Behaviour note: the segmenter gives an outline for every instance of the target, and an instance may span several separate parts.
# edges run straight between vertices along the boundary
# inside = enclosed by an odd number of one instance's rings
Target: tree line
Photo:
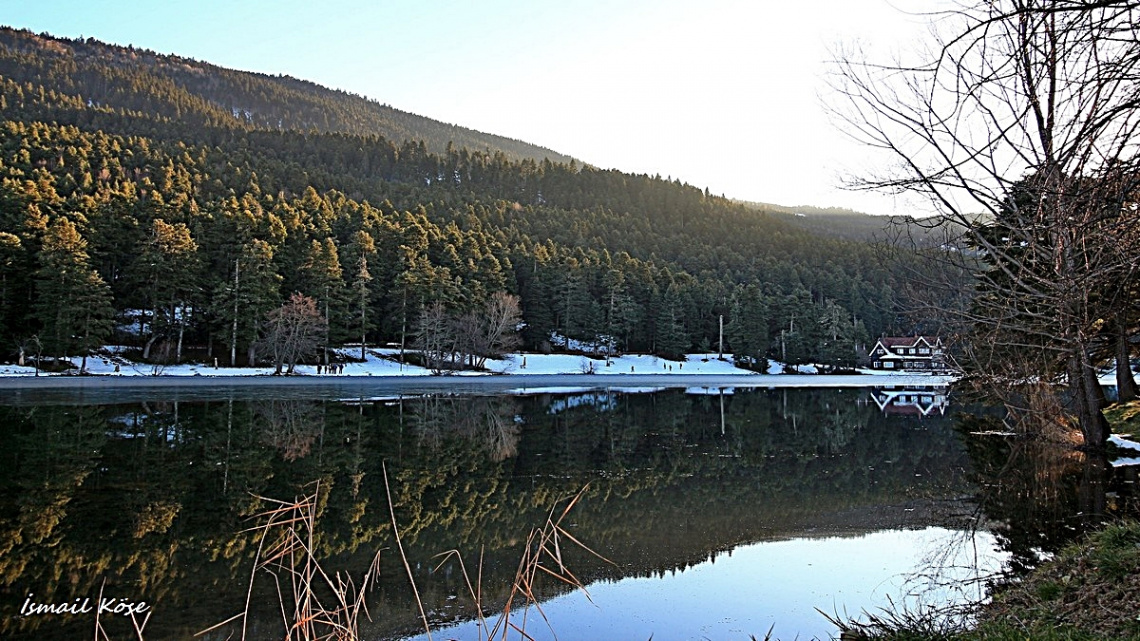
[[[172,104],[158,99],[171,85],[121,58],[99,63],[131,79],[132,90],[116,93],[134,107],[91,100],[84,74],[51,73],[39,80],[0,77],[0,335],[6,350],[80,356],[108,341],[133,339],[144,360],[169,362],[192,357],[241,364],[264,359],[270,316],[299,293],[325,324],[314,339],[319,344],[439,343],[426,330],[448,327],[448,340],[469,346],[462,361],[474,366],[492,352],[472,321],[504,296],[516,297],[521,347],[548,350],[552,334],[614,349],[676,356],[693,350],[716,351],[722,345],[747,366],[763,367],[767,358],[850,366],[872,336],[931,327],[931,319],[903,318],[909,274],[922,264],[878,253],[873,244],[822,237],[675,180],[544,160],[512,160],[505,154],[449,146],[439,154],[421,142],[392,142],[380,136],[263,128],[236,120],[205,98]],[[45,47],[0,45],[0,59],[50,56]],[[72,54],[75,67],[92,63]]]

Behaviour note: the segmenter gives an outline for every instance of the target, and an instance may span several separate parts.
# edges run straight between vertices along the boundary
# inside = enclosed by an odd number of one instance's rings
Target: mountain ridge
[[[164,54],[141,48],[105,43],[94,38],[70,39],[0,25],[0,45],[14,52],[41,57],[41,64],[27,64],[31,56],[22,56],[23,71],[10,63],[0,67],[0,74],[22,83],[53,76],[65,80],[54,89],[68,93],[67,89],[80,86],[77,75],[103,74],[105,88],[82,97],[94,104],[121,108],[122,83],[137,84],[139,80],[123,70],[146,68],[154,81],[171,83],[173,91],[182,90],[188,96],[212,104],[219,122],[258,129],[308,131],[382,137],[397,143],[423,140],[427,149],[436,154],[446,153],[449,145],[487,153],[502,152],[510,159],[569,163],[575,158],[538,145],[421,116],[352,92],[325,87],[315,82],[283,74],[276,75],[232,69],[174,54]],[[43,66],[51,64],[50,74]]]

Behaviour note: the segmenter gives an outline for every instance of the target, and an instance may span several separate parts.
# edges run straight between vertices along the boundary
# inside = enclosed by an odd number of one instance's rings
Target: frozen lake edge
[[[862,387],[928,385],[947,385],[955,379],[951,376],[923,374],[862,375],[779,374],[775,375],[673,374],[551,374],[516,375],[507,374],[476,376],[280,376],[266,375],[244,376],[93,376],[60,375],[0,377],[0,389],[42,389],[63,388],[100,390],[154,388],[316,387],[365,387],[376,390],[400,390],[445,389],[496,392],[567,387],[595,389],[599,388],[652,387],[670,388],[685,387],[725,388],[730,387]]]

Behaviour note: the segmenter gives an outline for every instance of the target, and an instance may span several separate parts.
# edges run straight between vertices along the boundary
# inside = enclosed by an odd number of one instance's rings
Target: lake
[[[984,597],[986,580],[1002,569],[1024,567],[1133,500],[1131,471],[1111,468],[1092,478],[1065,460],[1042,461],[993,436],[969,436],[970,424],[956,419],[944,388],[771,388],[600,384],[552,388],[467,384],[459,389],[428,380],[417,385],[352,381],[322,385],[209,384],[101,389],[0,389],[0,593],[4,609],[0,632],[5,638],[90,639],[95,617],[90,612],[26,614],[36,604],[82,606],[103,596],[125,608],[147,603],[146,639],[183,639],[241,612],[249,596],[248,639],[282,638],[281,601],[271,575],[259,571],[249,586],[261,538],[256,514],[311,494],[315,528],[308,542],[325,572],[360,578],[380,552],[379,576],[366,601],[371,620],[360,617],[364,639],[427,638],[407,574],[413,577],[434,638],[479,639],[506,603],[528,535],[579,497],[562,519],[557,553],[585,591],[549,577],[533,584],[539,604],[526,611],[525,632],[536,639],[718,639],[830,637],[837,629],[824,615],[852,617],[890,604],[939,608]],[[113,638],[133,638],[125,617],[108,612],[99,619]],[[241,629],[230,623],[198,638],[223,640]],[[478,593],[485,623],[471,600],[472,589]],[[392,533],[394,519],[407,565]]]

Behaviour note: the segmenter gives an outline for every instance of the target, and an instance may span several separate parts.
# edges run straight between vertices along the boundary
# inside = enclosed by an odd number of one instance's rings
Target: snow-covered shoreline
[[[821,386],[934,385],[950,383],[954,377],[925,374],[866,372],[855,375],[818,375],[812,366],[801,368],[801,373],[782,373],[784,366],[773,363],[768,374],[760,374],[734,366],[729,355],[720,360],[717,354],[691,354],[683,361],[672,361],[649,355],[624,355],[607,360],[569,354],[511,354],[500,360],[488,360],[486,372],[461,372],[440,376],[423,367],[400,363],[393,359],[398,349],[371,349],[364,362],[346,362],[336,373],[318,372],[315,365],[299,365],[295,376],[273,376],[273,367],[234,368],[195,364],[160,367],[129,362],[117,356],[115,351],[88,357],[87,376],[42,373],[36,378],[34,368],[0,364],[0,387],[109,386],[137,384],[151,386],[163,380],[176,385],[192,381],[236,383],[248,379],[263,384],[293,385],[352,380],[401,379],[430,379],[434,386],[439,384],[511,379],[519,383],[549,383],[537,379],[554,377],[561,381],[604,381],[656,385],[704,387],[719,378],[715,386]],[[345,349],[344,354],[358,355]]]

